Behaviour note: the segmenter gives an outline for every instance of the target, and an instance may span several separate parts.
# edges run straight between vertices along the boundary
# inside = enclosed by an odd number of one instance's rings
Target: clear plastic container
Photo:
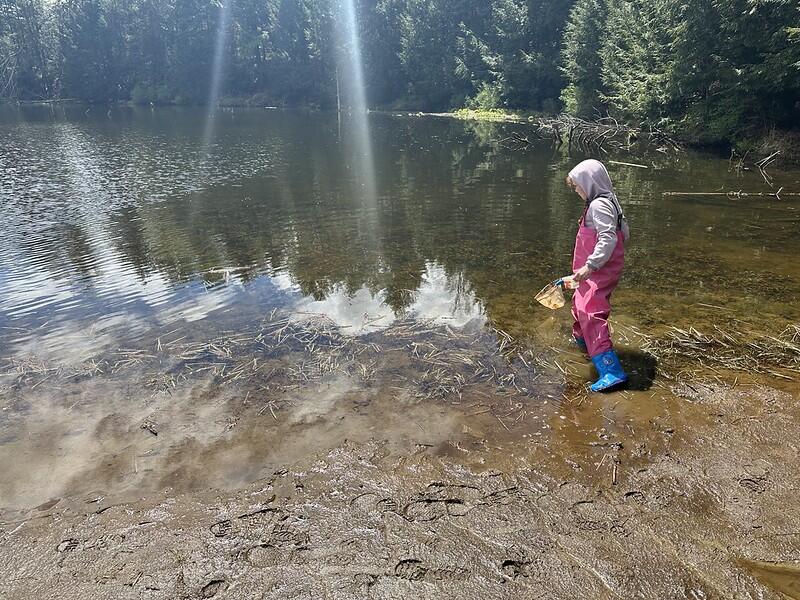
[[[564,289],[575,290],[579,286],[579,282],[575,281],[573,274],[568,276],[564,277],[560,280]]]

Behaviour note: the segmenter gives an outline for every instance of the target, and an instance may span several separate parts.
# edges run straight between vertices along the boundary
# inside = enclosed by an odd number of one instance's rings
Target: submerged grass
[[[0,382],[8,390],[33,390],[42,385],[54,385],[99,376],[137,379],[153,395],[168,395],[186,382],[209,380],[217,387],[236,386],[243,397],[260,394],[273,417],[283,402],[284,394],[323,382],[329,376],[344,376],[364,387],[374,387],[390,393],[398,389],[408,398],[418,402],[443,402],[460,405],[466,395],[491,411],[507,429],[523,419],[529,407],[526,399],[550,400],[581,406],[588,398],[585,381],[578,377],[570,353],[557,346],[523,343],[499,328],[457,329],[431,321],[401,320],[383,331],[353,336],[324,315],[310,314],[275,317],[275,313],[250,331],[225,333],[208,340],[190,341],[176,330],[162,336],[143,349],[123,348],[75,367],[53,364],[35,357],[6,359]],[[657,380],[648,379],[650,383],[662,388],[711,375],[718,380],[722,370],[766,375],[793,380],[800,371],[800,325],[793,324],[775,337],[714,326],[712,332],[674,327],[655,337],[632,326],[620,327],[615,336],[658,359]]]
[[[74,380],[85,376],[140,377],[152,394],[169,394],[181,384],[193,378],[209,378],[218,386],[239,385],[249,390],[284,392],[299,389],[333,374],[345,375],[366,386],[398,383],[418,401],[436,400],[459,404],[466,389],[480,387],[491,397],[535,397],[545,390],[552,395],[554,385],[563,390],[565,371],[554,366],[558,364],[551,349],[534,350],[521,345],[503,330],[481,327],[469,332],[433,322],[410,319],[399,321],[383,331],[356,336],[349,335],[325,315],[310,314],[276,317],[274,313],[251,331],[226,333],[204,341],[188,341],[184,336],[167,341],[179,333],[174,331],[157,338],[148,349],[121,348],[104,357],[98,357],[77,368],[67,368],[34,358],[10,359],[4,374],[17,389],[35,387],[47,380]]]
[[[633,333],[643,351],[651,353],[662,362],[661,372],[671,365],[673,371],[688,366],[712,370],[720,369],[758,374],[766,374],[783,379],[795,380],[789,373],[800,373],[800,324],[790,324],[777,336],[714,326],[712,331],[703,332],[694,327],[684,328],[672,327],[659,337],[647,335],[637,328],[628,326]]]

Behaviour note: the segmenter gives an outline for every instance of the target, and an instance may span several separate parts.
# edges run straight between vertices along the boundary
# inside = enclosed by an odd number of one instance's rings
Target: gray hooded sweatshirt
[[[585,226],[595,229],[598,233],[598,238],[593,252],[585,264],[592,270],[598,270],[608,262],[618,242],[618,230],[622,233],[624,242],[630,239],[629,227],[613,188],[611,180],[607,170],[602,163],[594,159],[590,159],[580,163],[570,171],[569,176],[571,180],[582,188],[587,194],[588,207],[584,222]]]

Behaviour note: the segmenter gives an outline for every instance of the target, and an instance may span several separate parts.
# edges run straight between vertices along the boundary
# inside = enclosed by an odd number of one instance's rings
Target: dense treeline
[[[800,1],[786,0],[356,0],[370,106],[439,110],[463,106],[569,112],[589,117],[609,114],[633,122],[645,122],[710,141],[735,137],[752,128],[795,126],[800,112]],[[349,42],[336,36],[345,0],[0,0],[0,97],[22,100],[69,98],[92,102],[131,101],[137,103],[208,103],[216,42],[220,39],[224,66],[221,96],[279,105],[336,106],[338,76],[336,59]]]

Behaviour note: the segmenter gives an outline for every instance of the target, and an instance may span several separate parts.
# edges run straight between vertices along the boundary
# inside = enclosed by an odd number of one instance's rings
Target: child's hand
[[[583,267],[578,270],[574,272],[574,280],[580,283],[588,279],[592,272],[588,266],[584,265]]]

